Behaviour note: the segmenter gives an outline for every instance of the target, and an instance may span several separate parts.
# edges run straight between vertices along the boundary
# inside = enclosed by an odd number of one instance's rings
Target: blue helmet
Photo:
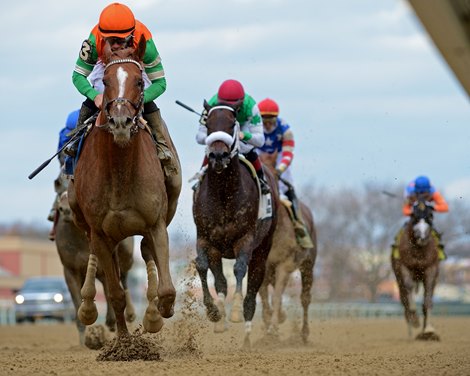
[[[76,127],[80,111],[81,110],[77,109],[69,114],[66,121],[66,126],[65,126],[68,130],[72,130]]]
[[[418,194],[423,193],[427,193],[431,192],[431,184],[429,178],[425,176],[418,176],[415,180],[415,192]]]

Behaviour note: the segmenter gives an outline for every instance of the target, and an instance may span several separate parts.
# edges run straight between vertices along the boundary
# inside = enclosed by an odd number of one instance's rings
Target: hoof
[[[163,320],[161,315],[159,311],[153,302],[151,303],[150,303],[146,310],[143,320],[143,325],[146,331],[150,333],[156,333],[160,331],[163,326]]]
[[[429,332],[425,333],[421,333],[416,336],[416,340],[427,341],[440,341],[440,337],[434,332]]]
[[[236,311],[232,310],[231,313],[230,317],[230,321],[233,323],[240,323],[244,321],[244,320],[240,311]]]
[[[84,308],[83,302],[80,306],[78,312],[78,316],[81,323],[85,325],[91,325],[96,322],[98,316],[98,312],[96,306],[97,305],[93,302],[91,307],[89,306],[86,308]]]
[[[221,320],[218,321],[214,323],[214,333],[222,333],[228,330],[226,321],[221,319]]]
[[[126,316],[126,321],[130,323],[134,322],[136,318],[136,316],[135,312],[131,311],[133,312],[126,312],[125,318]]]
[[[174,309],[175,295],[173,294],[171,295],[164,296],[158,298],[158,304],[157,302],[158,309],[162,317],[167,318],[171,318],[174,314]]]

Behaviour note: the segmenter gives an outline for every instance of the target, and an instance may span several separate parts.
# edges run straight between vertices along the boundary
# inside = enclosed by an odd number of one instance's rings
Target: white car
[[[16,320],[17,324],[26,321],[36,322],[36,319],[49,318],[56,319],[62,322],[71,320],[75,318],[75,309],[67,286],[63,277],[33,277],[26,280],[21,289],[16,293],[14,306]]]

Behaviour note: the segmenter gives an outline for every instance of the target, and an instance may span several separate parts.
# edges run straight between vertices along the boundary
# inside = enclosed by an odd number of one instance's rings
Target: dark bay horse
[[[412,213],[399,242],[399,257],[392,256],[392,267],[396,277],[399,289],[400,299],[404,308],[404,312],[410,337],[412,333],[412,327],[419,328],[419,321],[414,295],[420,282],[424,285],[424,296],[422,310],[424,316],[422,330],[416,339],[433,340],[440,340],[430,322],[434,289],[436,285],[439,272],[438,245],[436,240],[431,234],[433,218],[433,208],[426,201],[424,196],[420,196],[414,204]]]
[[[118,254],[113,250],[121,240],[134,235],[142,235],[141,253],[147,267],[148,281],[147,299],[148,304],[143,321],[145,330],[152,333],[160,331],[163,325],[163,319],[173,316],[176,292],[170,274],[167,226],[173,217],[177,205],[167,197],[164,174],[157,154],[154,140],[141,119],[143,109],[144,87],[142,58],[145,52],[145,41],[142,37],[136,49],[128,48],[112,51],[109,44],[105,44],[103,62],[105,66],[103,81],[105,85],[102,110],[86,139],[75,171],[74,180],[69,186],[69,201],[75,215],[76,222],[88,235],[91,250],[85,283],[81,291],[83,301],[79,310],[79,319],[88,326],[96,320],[97,312],[94,302],[96,265],[98,261],[104,271],[117,324],[117,346],[122,337],[130,335],[123,315],[126,304],[125,293],[119,282]]]
[[[204,303],[206,307],[208,318],[215,323],[215,332],[225,330],[225,312],[224,303],[227,296],[227,282],[223,273],[222,259],[235,259],[234,270],[236,285],[231,314],[231,322],[241,322],[242,284],[244,277],[248,273],[246,296],[243,301],[243,315],[245,322],[245,346],[250,344],[249,336],[256,305],[256,296],[263,280],[266,260],[272,243],[272,237],[275,229],[278,200],[276,183],[271,173],[266,170],[266,176],[272,192],[272,216],[264,219],[258,219],[258,211],[260,198],[257,184],[250,172],[239,160],[239,139],[240,127],[236,119],[236,106],[218,105],[211,107],[205,101],[204,106],[208,112],[207,125],[207,155],[209,162],[206,174],[199,188],[194,194],[193,215],[197,230],[197,250],[196,267],[202,283]],[[217,298],[216,305],[208,287],[207,280],[208,268],[214,276]]]
[[[67,190],[60,195],[58,206],[58,219],[56,227],[56,233],[55,242],[60,259],[64,269],[64,276],[74,304],[76,312],[78,310],[82,300],[80,290],[84,284],[89,255],[90,254],[88,241],[85,233],[75,225],[71,209],[69,204]],[[130,294],[127,285],[127,275],[133,264],[133,238],[127,238],[119,243],[115,251],[118,255],[120,275],[121,283],[125,291],[126,297],[126,321],[131,322],[135,320],[136,314],[130,298]],[[103,284],[103,288],[107,302],[106,325],[110,331],[115,331],[116,318],[110,302],[106,280],[102,269],[98,264],[97,279]],[[85,345],[85,327],[80,321],[77,314],[76,322],[79,335],[79,340],[81,345]]]
[[[301,335],[303,342],[307,342],[309,332],[308,311],[311,300],[311,290],[313,283],[313,270],[317,253],[317,243],[316,234],[312,212],[305,204],[298,200],[303,219],[314,246],[313,248],[304,249],[297,242],[293,223],[290,217],[289,210],[284,203],[280,205],[278,212],[278,220],[272,246],[267,260],[265,277],[259,292],[261,298],[263,310],[263,319],[269,334],[278,335],[279,325],[285,320],[286,315],[282,309],[282,298],[291,274],[298,269],[301,274],[301,302],[303,309],[303,321]],[[262,153],[260,157],[264,164],[274,172],[276,164],[277,153],[270,154]],[[269,284],[273,289],[270,297],[269,291]]]

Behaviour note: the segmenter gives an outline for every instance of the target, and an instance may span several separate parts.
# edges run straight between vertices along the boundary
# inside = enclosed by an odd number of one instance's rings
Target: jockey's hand
[[[207,118],[208,114],[208,111],[205,109],[204,109],[199,120],[199,123],[204,126],[206,125]]]
[[[97,95],[94,100],[95,105],[101,110],[102,109],[103,97],[103,93],[102,95],[101,93]]]
[[[240,131],[239,134],[239,139],[242,140],[244,139],[245,135],[244,133]]]
[[[280,165],[276,167],[276,174],[279,178],[286,169],[286,166],[284,164],[280,164]]]

